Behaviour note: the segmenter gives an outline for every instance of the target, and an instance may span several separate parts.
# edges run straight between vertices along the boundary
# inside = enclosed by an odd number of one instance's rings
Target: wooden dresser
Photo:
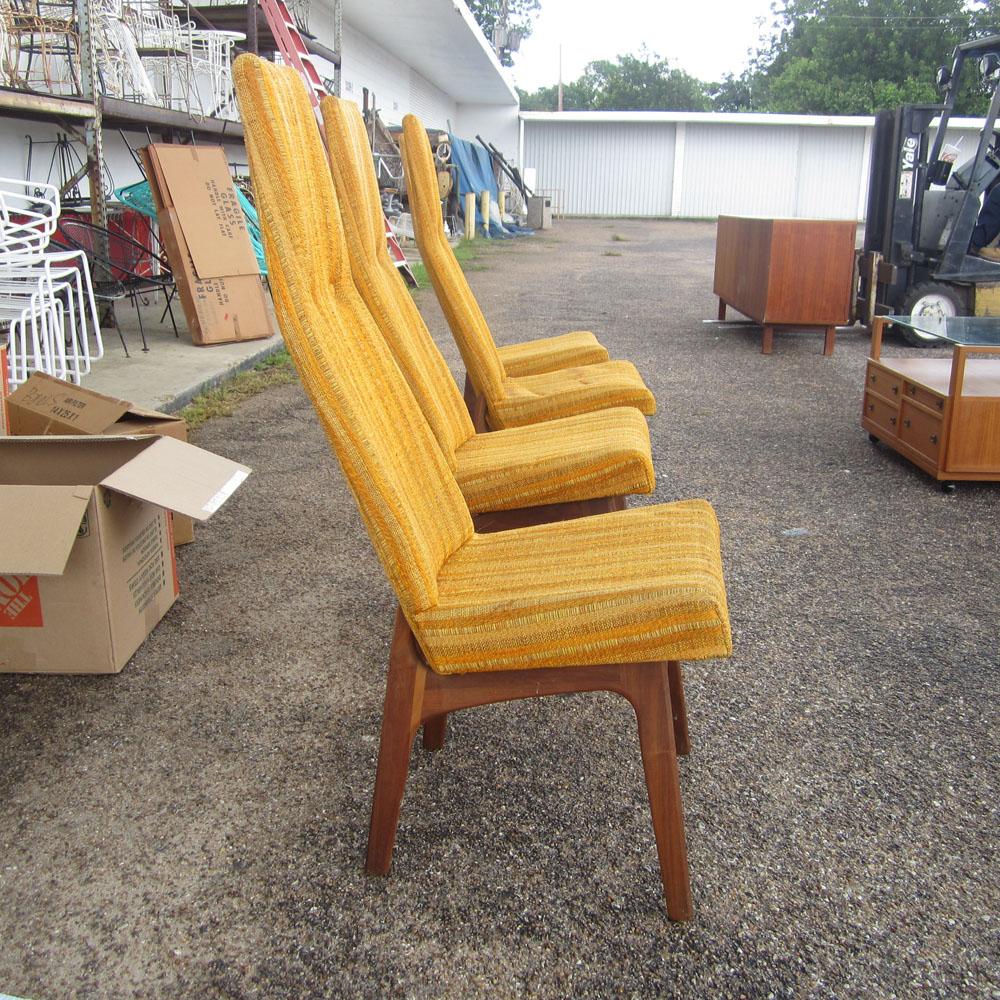
[[[1000,358],[972,358],[970,354],[1000,355],[1000,319],[983,317],[955,317],[941,322],[940,337],[954,346],[951,356],[943,358],[928,350],[919,357],[881,358],[882,330],[890,324],[916,324],[925,333],[933,321],[923,317],[878,317],[874,320],[872,350],[866,369],[862,422],[873,442],[882,441],[939,481],[979,480],[1000,481]]]
[[[762,353],[771,353],[775,327],[807,328],[820,326],[825,332],[823,354],[833,354],[835,327],[849,322],[854,270],[856,222],[849,221],[752,218],[719,216],[718,224],[713,292],[719,297],[719,320],[725,320],[727,305],[763,325]]]

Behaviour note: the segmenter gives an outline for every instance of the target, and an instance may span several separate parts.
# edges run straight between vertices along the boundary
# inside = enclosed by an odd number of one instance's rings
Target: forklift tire
[[[966,315],[967,309],[963,295],[954,287],[943,283],[933,282],[925,282],[912,287],[902,301],[900,312],[905,315],[926,315],[942,317],[952,317]],[[901,335],[912,346],[924,348],[945,346],[944,340],[909,329],[899,328]]]

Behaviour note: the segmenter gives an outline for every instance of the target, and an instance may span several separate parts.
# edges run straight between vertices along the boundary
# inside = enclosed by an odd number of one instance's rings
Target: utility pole
[[[560,43],[559,48],[558,83],[558,96],[557,111],[562,112],[563,110],[563,92],[562,69],[562,46]]]

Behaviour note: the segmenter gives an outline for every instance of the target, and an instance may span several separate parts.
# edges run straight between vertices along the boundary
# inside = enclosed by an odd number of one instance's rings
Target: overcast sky
[[[520,53],[515,54],[513,72],[518,86],[529,91],[558,82],[559,46],[562,45],[563,82],[575,81],[589,61],[615,58],[620,54],[638,54],[642,45],[669,61],[670,65],[706,81],[719,80],[727,71],[738,75],[746,66],[748,49],[755,48],[761,32],[761,19],[770,24],[770,0],[606,0],[541,0],[541,9],[529,38],[522,42]]]

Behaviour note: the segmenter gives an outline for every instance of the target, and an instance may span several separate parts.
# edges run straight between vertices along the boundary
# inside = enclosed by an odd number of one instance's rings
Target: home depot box
[[[221,147],[199,147],[152,143],[141,151],[157,211],[161,239],[165,247],[194,343],[198,345],[265,338],[273,334],[258,264],[251,245],[242,209],[234,189],[225,152]]]
[[[187,427],[184,418],[138,407],[131,403],[90,390],[40,372],[35,372],[9,397],[10,433],[14,435],[117,435],[152,434],[169,436],[182,441],[187,441]],[[174,543],[180,545],[193,541],[193,521],[184,514],[174,517]]]
[[[250,473],[244,466],[172,438],[158,437],[8,437],[0,439],[0,662],[0,672],[117,673],[173,603],[178,593],[167,509],[205,520],[218,509]]]

